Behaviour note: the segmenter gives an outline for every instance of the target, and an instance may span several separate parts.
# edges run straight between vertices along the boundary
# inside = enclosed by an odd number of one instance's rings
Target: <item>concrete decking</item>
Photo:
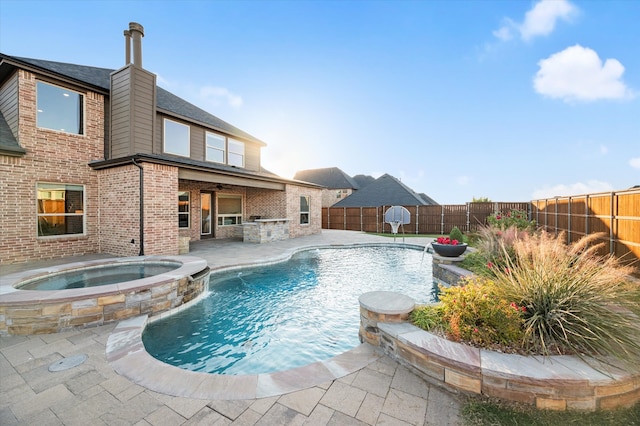
[[[369,364],[346,375],[283,394],[257,398],[200,399],[195,397],[171,396],[136,383],[117,373],[107,361],[106,346],[117,324],[47,335],[0,337],[0,425],[33,424],[97,425],[102,424],[169,425],[189,424],[230,425],[453,425],[460,423],[459,413],[461,401],[459,397],[429,384],[406,368],[387,357],[373,353]],[[258,259],[264,262],[282,261],[299,249],[335,245],[393,242],[392,238],[380,237],[349,231],[323,230],[322,234],[264,244],[254,244],[235,241],[204,241],[192,243],[189,254],[206,259],[213,270],[227,266],[249,264]],[[85,363],[67,370],[51,372],[48,366],[61,363],[63,359],[80,354],[89,355]],[[53,261],[1,266],[0,275],[62,262]],[[431,239],[405,238],[405,244],[426,245]],[[82,259],[102,258],[107,256],[93,255]],[[64,262],[82,260],[75,257]],[[402,243],[402,238],[396,238],[396,243]]]

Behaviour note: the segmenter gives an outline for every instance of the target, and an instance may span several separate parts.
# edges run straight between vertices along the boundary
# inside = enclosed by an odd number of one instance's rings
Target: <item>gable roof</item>
[[[402,206],[425,205],[438,205],[435,201],[428,197],[424,198],[422,195],[415,192],[394,177],[388,174],[384,174],[373,182],[331,206],[334,207],[373,207],[398,205]]]
[[[227,134],[238,138],[265,146],[264,142],[179,97],[156,85],[157,91],[157,109],[165,113],[176,116]],[[117,70],[29,58],[17,57],[0,54],[3,63],[9,61],[15,66],[26,66],[38,71],[44,71],[94,87],[108,94],[110,90],[110,74]]]
[[[297,171],[293,179],[317,184],[332,189],[359,189],[360,187],[356,181],[340,169],[336,167],[329,168],[313,169]]]
[[[375,178],[369,175],[359,174],[354,176],[353,175],[353,180],[362,188],[375,181]]]

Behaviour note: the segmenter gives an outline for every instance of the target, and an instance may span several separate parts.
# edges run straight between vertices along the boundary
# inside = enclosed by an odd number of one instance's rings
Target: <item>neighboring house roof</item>
[[[317,184],[332,189],[359,189],[360,187],[356,181],[340,169],[336,167],[329,168],[313,169],[297,171],[293,179]]]
[[[373,176],[360,174],[358,175],[353,176],[353,180],[359,185],[360,189],[375,181],[376,180]]]
[[[11,130],[2,113],[0,111],[0,154],[12,156],[20,156],[26,153],[26,150],[19,145]]]
[[[188,120],[196,122],[235,137],[265,146],[264,142],[186,101],[162,88],[157,85],[157,108],[163,112],[176,115]],[[36,59],[11,56],[0,54],[0,58],[4,60],[9,59],[15,62],[28,65],[86,84],[102,89],[107,93],[110,91],[110,74],[117,70]]]
[[[403,206],[426,205],[438,205],[435,201],[423,194],[419,194],[415,192],[394,177],[388,174],[384,174],[373,182],[333,205],[332,207],[373,207],[398,205]]]

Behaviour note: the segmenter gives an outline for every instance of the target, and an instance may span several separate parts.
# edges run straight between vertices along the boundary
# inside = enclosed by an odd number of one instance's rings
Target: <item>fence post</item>
[[[615,235],[614,228],[614,220],[617,224],[617,212],[618,211],[614,211],[614,204],[617,210],[617,203],[614,203],[614,198],[615,192],[611,192],[610,197],[610,216],[611,214],[610,223],[610,228],[609,226],[610,232],[610,254],[615,254],[615,243],[614,239]]]
[[[567,244],[571,244],[571,212],[572,198],[570,195],[568,198],[568,219],[567,217],[568,222],[567,239]]]
[[[585,218],[585,236],[589,235],[589,218],[590,214],[589,209],[589,196],[588,193],[585,197],[585,213],[586,211]]]
[[[346,211],[346,207],[343,207],[343,230],[346,230],[346,217],[347,219]]]
[[[441,225],[440,223],[441,230],[440,235],[444,234],[444,205],[442,205],[441,208]]]
[[[363,207],[360,207],[360,232],[363,232]]]
[[[470,204],[472,203],[467,202],[466,205],[466,232],[468,233],[470,230]]]

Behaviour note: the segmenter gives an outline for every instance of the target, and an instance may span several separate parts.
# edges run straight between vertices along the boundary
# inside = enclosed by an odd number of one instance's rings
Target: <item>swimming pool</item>
[[[350,248],[321,249],[299,252],[288,261],[274,265],[254,267],[211,275],[208,296],[194,306],[166,318],[148,324],[143,334],[143,341],[147,352],[161,361],[187,370],[232,375],[265,373],[286,370],[332,357],[358,346],[359,312],[358,297],[364,293],[377,290],[392,290],[408,295],[421,304],[434,300],[437,289],[432,282],[431,257],[423,251],[404,247],[369,246]]]

